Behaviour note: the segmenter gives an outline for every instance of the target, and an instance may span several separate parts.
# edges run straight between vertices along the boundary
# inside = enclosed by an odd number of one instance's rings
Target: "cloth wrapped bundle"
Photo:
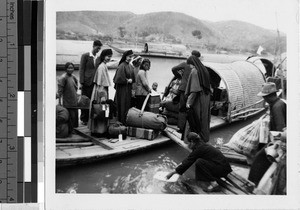
[[[87,96],[83,95],[79,95],[81,96],[78,96],[78,101],[77,106],[81,108],[85,108],[88,109],[90,105],[90,100]]]
[[[127,127],[122,124],[122,123],[117,121],[117,122],[114,123],[109,125],[108,131],[110,139],[111,138],[117,138],[119,134],[122,134],[122,138],[125,139],[126,139],[127,133]]]
[[[236,152],[247,156],[253,156],[256,152],[260,139],[260,134],[262,122],[266,115],[263,115],[262,117],[248,125],[242,128],[237,132],[235,133],[227,144],[223,145],[226,146],[232,149]]]
[[[60,105],[57,105],[56,108],[56,137],[59,138],[66,138],[68,136],[69,132],[69,113],[67,109]]]

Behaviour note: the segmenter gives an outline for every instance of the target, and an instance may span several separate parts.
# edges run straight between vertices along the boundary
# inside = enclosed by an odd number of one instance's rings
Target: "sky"
[[[171,11],[184,13],[202,20],[214,21],[238,20],[248,22],[264,28],[276,30],[277,28],[284,33],[288,32],[292,21],[293,22],[298,21],[298,10],[299,6],[297,0],[112,0],[108,1],[100,0],[60,0],[56,10],[61,11],[95,10],[102,11],[129,11],[138,14],[143,14],[152,12],[167,11]]]

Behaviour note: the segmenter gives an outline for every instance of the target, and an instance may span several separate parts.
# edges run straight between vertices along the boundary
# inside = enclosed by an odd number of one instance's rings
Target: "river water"
[[[162,194],[188,194],[192,193],[181,181],[174,183],[160,181],[153,178],[154,174],[159,171],[171,171],[188,155],[187,151],[176,144],[172,142],[171,143],[160,147],[120,158],[98,162],[96,163],[56,169],[56,193],[103,193],[134,194],[139,193]],[[148,78],[150,85],[154,82],[158,82],[158,92],[163,92],[172,77],[171,68],[184,60],[172,59],[150,58],[151,62],[151,68],[148,74]],[[256,117],[220,128],[211,132],[210,143],[214,145],[217,141],[221,139],[226,143],[236,131],[258,118]],[[74,42],[70,41],[67,45],[59,44],[58,53],[65,52],[64,50],[68,49],[68,53],[73,53],[72,48]],[[194,167],[191,167],[179,180],[189,180],[194,178]],[[77,42],[85,48],[79,52],[81,53],[89,50],[91,43],[87,43]],[[110,99],[114,97],[114,90],[111,86],[109,90]],[[109,70],[109,75],[112,80],[116,70]],[[117,60],[122,56],[115,52],[113,58]],[[63,71],[57,71],[57,77],[64,73]],[[74,71],[74,75],[78,78],[78,71]],[[63,50],[62,46],[68,46]]]
[[[194,166],[190,167],[180,178],[179,181],[174,183],[161,181],[153,178],[156,172],[161,171],[171,171],[188,155],[187,151],[172,141],[168,144],[145,151],[129,155],[124,157],[101,161],[95,163],[56,169],[56,193],[106,193],[129,194],[191,194],[193,193],[184,183],[194,179]],[[235,132],[241,128],[249,124],[260,116],[256,116],[247,120],[233,123],[217,129],[211,132],[210,143],[213,145],[217,144],[217,140],[222,139],[224,143],[228,142]]]

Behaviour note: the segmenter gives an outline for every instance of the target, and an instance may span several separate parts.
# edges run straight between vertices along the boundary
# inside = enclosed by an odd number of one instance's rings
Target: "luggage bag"
[[[145,107],[150,96],[149,94],[148,94],[143,104],[142,109],[143,110],[140,110],[136,108],[130,108],[127,114],[126,120],[126,124],[127,126],[144,128],[149,129],[157,130],[161,131],[165,129],[167,124],[167,118],[163,115],[150,112],[144,112]]]

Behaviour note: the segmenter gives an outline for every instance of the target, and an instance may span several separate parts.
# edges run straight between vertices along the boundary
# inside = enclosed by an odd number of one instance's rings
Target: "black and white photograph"
[[[64,200],[61,209],[129,209],[197,209],[201,208],[220,209],[244,208],[253,209],[292,208],[298,204],[295,197],[299,191],[299,158],[296,154],[300,144],[295,141],[299,132],[295,127],[299,122],[291,123],[292,95],[299,97],[299,92],[290,92],[289,88],[294,89],[300,85],[290,85],[299,77],[298,62],[298,1],[238,0],[142,1],[111,1],[97,0],[75,1],[65,0],[46,3],[46,34],[45,109],[46,201],[54,200],[49,206],[54,209],[59,205],[55,200]],[[287,136],[294,141],[289,146]],[[74,198],[71,203],[73,208],[66,203]]]

